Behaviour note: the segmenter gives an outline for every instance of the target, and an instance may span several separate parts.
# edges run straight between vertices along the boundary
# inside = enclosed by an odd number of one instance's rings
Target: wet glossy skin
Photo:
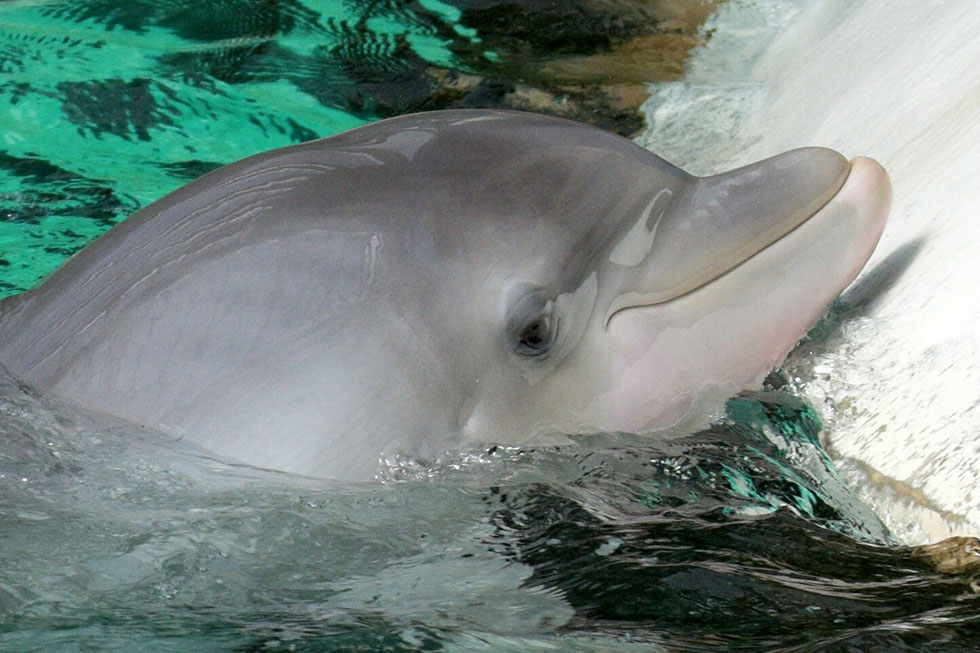
[[[729,174],[698,180],[621,138],[575,123],[527,114],[457,110],[396,118],[323,140],[258,155],[213,172],[132,216],[76,256],[38,289],[0,304],[0,361],[17,376],[82,404],[177,434],[243,462],[320,476],[351,479],[370,478],[383,451],[427,456],[460,444],[527,441],[544,434],[608,430],[647,431],[672,425],[720,396],[759,382],[860,270],[878,239],[891,193],[883,170],[865,158],[853,165],[827,149],[798,150]]]

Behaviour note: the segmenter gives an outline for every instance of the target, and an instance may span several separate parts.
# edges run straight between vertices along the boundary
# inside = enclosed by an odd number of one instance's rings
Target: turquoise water
[[[917,551],[895,546],[875,516],[843,487],[819,441],[820,418],[775,375],[765,391],[730,400],[726,417],[707,430],[667,444],[614,433],[581,440],[580,447],[472,451],[438,460],[393,459],[383,468],[383,484],[339,485],[231,465],[183,443],[76,409],[25,386],[0,372],[0,650],[674,650],[741,649],[973,650],[980,631],[972,572],[942,573]],[[76,250],[130,213],[209,169],[262,150],[326,135],[401,111],[500,102],[500,78],[460,93],[442,82],[445,71],[485,76],[509,56],[484,44],[506,42],[472,26],[465,13],[504,5],[490,0],[214,2],[95,1],[0,3],[0,294],[27,290]],[[578,30],[557,27],[572,54],[608,47]]]
[[[140,207],[213,168],[257,152],[332,134],[378,118],[378,104],[385,98],[374,86],[385,85],[422,104],[428,91],[418,72],[428,66],[460,68],[448,46],[473,39],[467,30],[451,25],[460,10],[436,0],[410,3],[326,0],[259,5],[247,2],[4,2],[0,11],[0,295],[27,290],[80,247]]]
[[[457,107],[535,108],[588,121],[629,134],[643,126],[638,111],[575,97],[593,94],[605,99],[607,93],[564,79],[529,87],[522,77],[537,74],[527,62],[552,61],[541,47],[555,47],[574,57],[605,52],[609,45],[594,30],[620,30],[627,39],[642,33],[643,10],[625,21],[597,10],[583,17],[576,4],[524,3],[542,14],[522,14],[497,38],[515,50],[505,60],[462,21],[500,26],[496,1],[390,0],[291,0],[266,4],[237,0],[194,2],[179,0],[96,0],[88,2],[0,2],[0,297],[29,289],[78,249],[130,213],[209,170],[258,152],[335,133],[383,117],[421,110]],[[526,21],[548,22],[557,33],[542,44],[527,34]],[[683,32],[675,23],[666,31]]]

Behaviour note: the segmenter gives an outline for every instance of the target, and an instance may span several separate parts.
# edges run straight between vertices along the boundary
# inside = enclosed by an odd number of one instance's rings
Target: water
[[[979,633],[970,575],[938,573],[932,563],[908,549],[887,545],[888,536],[873,514],[843,488],[816,442],[819,423],[809,406],[775,390],[731,401],[729,420],[672,445],[623,435],[584,438],[579,447],[474,451],[439,461],[388,461],[384,484],[340,485],[229,465],[187,445],[71,407],[0,377],[5,445],[0,461],[0,650],[187,650],[198,649],[259,650],[499,650],[638,649],[701,650],[708,644],[741,647],[887,643],[915,648],[919,643],[970,642]]]
[[[794,375],[820,382],[825,355],[840,356],[839,341],[866,318],[852,304],[837,307],[790,362],[792,375],[773,375],[765,391],[730,400],[726,416],[706,431],[666,443],[617,434],[582,438],[578,447],[475,450],[437,460],[393,459],[382,463],[380,484],[343,485],[232,465],[180,441],[75,408],[0,374],[0,650],[608,650],[803,649],[972,650],[979,634],[973,543],[960,542],[944,553],[899,546],[872,511],[853,494],[819,442],[821,418],[793,393],[809,388]],[[616,52],[587,29],[553,29],[565,38],[542,43],[524,28],[558,20],[546,3],[529,2],[510,30],[487,31],[500,2],[311,2],[258,7],[239,2],[10,2],[0,5],[0,203],[0,285],[8,293],[28,288],[77,248],[136,208],[214,166],[268,148],[327,134],[397,111],[451,105],[533,106],[634,133],[636,117],[619,103],[633,92],[628,68],[597,92],[595,67],[618,65]],[[712,40],[697,34],[704,3],[692,2],[687,24],[675,15],[662,31],[678,31],[683,49],[703,41],[684,79],[656,87],[650,114],[660,122],[661,147],[682,164],[727,167],[746,140],[763,141],[748,118],[772,101],[774,86],[752,76],[767,41],[813,9],[803,1],[766,4],[732,2],[711,20]],[[664,35],[643,32],[641,15],[614,23],[634,48]],[[700,132],[682,119],[712,106]],[[865,285],[859,299],[880,297],[887,283]],[[658,78],[675,80],[680,72],[668,61]],[[550,47],[541,69],[528,63]]]

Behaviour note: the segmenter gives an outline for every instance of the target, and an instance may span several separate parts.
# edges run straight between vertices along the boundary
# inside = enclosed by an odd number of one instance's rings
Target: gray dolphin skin
[[[381,456],[399,452],[421,458],[481,443],[523,443],[608,430],[647,434],[694,419],[720,399],[761,382],[865,264],[881,234],[892,196],[886,173],[876,162],[819,148],[798,149],[722,175],[696,178],[621,137],[566,120],[514,112],[463,110],[418,114],[385,120],[328,138],[259,154],[211,172],[138,212],[77,253],[38,288],[0,303],[0,363],[21,380],[81,405],[176,435],[243,463],[325,478],[371,479]]]

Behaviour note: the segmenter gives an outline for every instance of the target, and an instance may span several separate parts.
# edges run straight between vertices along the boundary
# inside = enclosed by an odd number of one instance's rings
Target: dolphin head
[[[466,334],[484,329],[478,367],[471,372],[472,394],[463,405],[460,422],[464,438],[493,441],[509,437],[520,443],[533,433],[650,432],[681,424],[692,426],[740,389],[757,387],[865,265],[880,237],[891,202],[891,185],[883,168],[868,158],[849,160],[829,149],[804,147],[715,177],[695,177],[620,139],[583,126],[537,118],[506,116],[490,135],[477,136],[485,169],[464,206],[453,208],[469,229],[452,231],[467,243],[455,243],[472,277],[468,301],[458,298],[454,305],[474,307]],[[506,140],[500,160],[490,142]]]
[[[488,111],[448,111],[395,118],[318,141],[257,155],[210,173],[135,214],[71,259],[39,288],[0,306],[0,361],[17,376],[88,406],[174,432],[222,454],[253,464],[324,477],[358,479],[374,475],[380,453],[394,450],[425,456],[468,442],[525,442],[543,434],[609,431],[651,432],[703,414],[712,401],[760,383],[864,265],[880,235],[890,202],[889,179],[877,163],[816,148],[793,151],[725,174],[698,179],[624,139],[574,122],[528,114]]]

